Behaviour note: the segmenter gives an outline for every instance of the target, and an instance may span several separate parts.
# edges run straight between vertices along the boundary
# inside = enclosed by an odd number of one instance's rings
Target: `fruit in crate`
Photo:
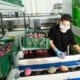
[[[44,38],[45,36],[45,34],[40,34],[39,32],[38,37],[39,38]]]
[[[24,59],[29,58],[31,57],[33,52],[31,50],[23,52],[24,54],[23,55]]]
[[[26,58],[28,57],[28,51],[23,51],[23,57]]]
[[[3,49],[5,49],[5,52],[9,52],[10,50],[11,49],[7,46]]]
[[[5,53],[4,49],[0,49],[0,58],[2,55],[3,57]]]
[[[33,38],[33,34],[31,33],[29,33],[28,36],[29,38]]]
[[[24,71],[25,76],[30,76],[32,71],[31,68],[26,68]]]
[[[29,51],[25,50],[24,49],[23,54],[28,54],[28,52]]]
[[[6,44],[4,48],[6,52],[9,52],[11,49],[13,44],[11,43],[13,42],[10,42]]]
[[[13,43],[11,42],[9,42],[8,45],[10,47],[12,47]]]
[[[41,50],[36,50],[36,54],[37,53],[47,54],[47,50],[39,49]]]
[[[10,42],[7,44],[7,47],[11,48],[13,44],[14,43]]]
[[[36,53],[44,53],[43,50],[36,50]]]
[[[5,50],[7,52],[11,51],[10,50],[10,48],[6,47]]]
[[[37,33],[34,33],[34,38],[38,38]]]
[[[61,72],[65,72],[69,71],[69,68],[67,66],[63,65],[59,67],[59,68]]]

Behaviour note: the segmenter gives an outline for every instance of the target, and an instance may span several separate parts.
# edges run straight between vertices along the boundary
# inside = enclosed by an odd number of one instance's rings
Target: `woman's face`
[[[70,29],[70,21],[63,20],[62,22],[61,20],[60,27],[61,32],[65,32],[63,33],[68,32],[66,31]]]
[[[70,21],[64,20],[60,22],[65,26],[65,27],[70,26]]]

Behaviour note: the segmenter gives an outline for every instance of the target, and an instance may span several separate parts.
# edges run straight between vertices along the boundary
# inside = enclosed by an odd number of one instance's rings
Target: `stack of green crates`
[[[8,74],[11,67],[11,65],[10,56],[7,54],[3,55],[5,56],[0,57],[0,78],[5,78]]]
[[[24,48],[30,49],[34,49],[32,48],[37,49],[48,49],[50,46],[50,39],[46,37],[46,36],[48,32],[48,31],[43,30],[33,29],[27,28],[25,31],[25,36],[23,38],[22,44]],[[32,33],[32,34],[36,33],[40,34],[44,34],[44,37],[42,38],[33,38],[35,37],[31,38],[30,38],[27,36],[26,35],[30,33]]]
[[[0,57],[0,79],[2,79],[6,78],[8,74],[13,63],[12,52],[16,50],[15,48],[16,48],[14,44],[14,41],[14,40],[7,38],[4,38],[0,39],[0,44],[1,44],[5,45],[10,42],[13,42],[13,43],[12,47],[10,51],[5,53],[4,55]]]
[[[13,53],[15,52],[16,53],[15,56],[17,55],[18,50],[16,45],[14,41],[13,44],[11,51],[8,53],[10,57],[11,64],[13,65],[14,63]]]
[[[40,29],[28,28],[25,30],[25,34],[32,33],[36,33],[34,32],[39,33],[48,34],[49,30],[45,29],[44,30]]]
[[[48,38],[34,38],[24,37],[23,40],[23,47],[29,49],[34,49],[32,48],[37,49],[48,49],[50,46],[50,39]]]

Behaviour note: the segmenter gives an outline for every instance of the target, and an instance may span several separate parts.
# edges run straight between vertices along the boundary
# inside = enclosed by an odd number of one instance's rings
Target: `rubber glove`
[[[59,58],[64,59],[65,57],[65,56],[64,52],[61,51],[56,48],[54,50]]]

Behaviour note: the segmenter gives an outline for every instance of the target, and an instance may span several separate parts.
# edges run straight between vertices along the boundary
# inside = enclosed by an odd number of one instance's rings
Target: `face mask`
[[[64,33],[68,32],[66,31],[70,29],[70,26],[66,26],[62,24],[60,24],[60,31]]]

